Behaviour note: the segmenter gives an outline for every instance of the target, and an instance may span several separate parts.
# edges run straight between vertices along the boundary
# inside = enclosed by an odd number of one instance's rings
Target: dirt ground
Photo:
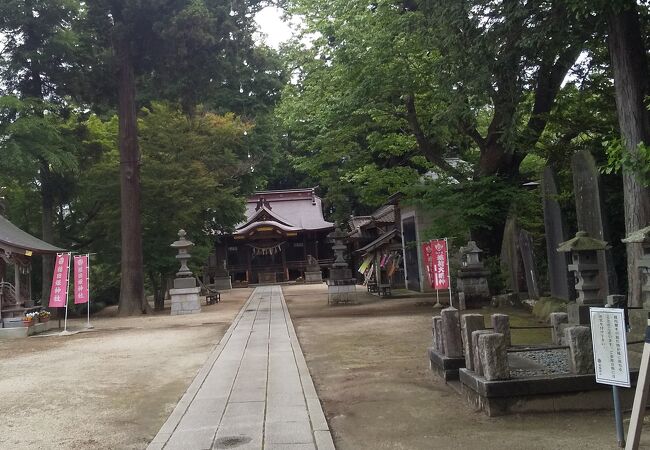
[[[429,370],[425,349],[430,345],[432,306],[426,299],[380,299],[363,294],[359,298],[365,304],[328,307],[325,286],[285,286],[284,294],[311,373],[333,434],[337,449],[540,449],[564,448],[577,449],[616,449],[613,412],[535,414],[490,418],[469,408],[460,396]],[[513,341],[521,343],[543,336],[518,336],[513,334]],[[650,448],[650,430],[644,430],[643,448]],[[535,322],[519,313],[516,325]]]
[[[115,318],[116,308],[106,309],[91,320],[96,330],[65,337],[32,337],[25,339],[0,341],[0,449],[118,449],[145,448],[167,418],[213,347],[217,344],[249,295],[252,289],[238,289],[222,295],[222,302],[216,305],[204,306],[202,314],[170,317],[168,309],[164,314],[126,318]],[[85,320],[71,320],[69,330],[82,329]]]
[[[470,409],[450,387],[430,373],[425,352],[430,340],[432,305],[427,299],[380,299],[362,294],[359,305],[327,307],[325,286],[284,286],[285,296],[338,449],[540,449],[561,448],[584,449],[616,449],[612,412],[519,415],[491,419]],[[221,304],[204,307],[202,314],[172,317],[167,314],[116,319],[114,309],[107,309],[92,320],[95,330],[66,337],[38,337],[0,342],[0,449],[142,449],[152,439],[249,295],[252,289],[237,289],[223,295]],[[544,329],[512,335],[516,344],[547,339]],[[517,313],[512,322],[520,325],[533,322],[526,314]],[[642,448],[650,448],[650,429],[643,430]],[[85,320],[72,320],[70,328],[80,330]]]

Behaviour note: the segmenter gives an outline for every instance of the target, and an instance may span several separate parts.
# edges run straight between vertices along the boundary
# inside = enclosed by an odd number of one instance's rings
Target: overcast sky
[[[281,9],[274,7],[266,7],[255,16],[256,21],[259,26],[259,29],[262,35],[257,37],[271,47],[278,49],[280,44],[288,40],[292,37],[292,30],[289,24],[282,19],[283,12]]]

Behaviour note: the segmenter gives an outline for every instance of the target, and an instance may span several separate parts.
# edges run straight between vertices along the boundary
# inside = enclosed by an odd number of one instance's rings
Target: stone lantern
[[[174,288],[170,290],[171,302],[171,315],[198,313],[202,310],[199,297],[200,288],[196,286],[196,280],[186,263],[192,258],[188,250],[195,245],[190,241],[186,239],[186,232],[181,229],[178,233],[179,239],[170,245],[173,248],[177,249],[178,253],[175,258],[179,260],[181,265],[174,281]]]
[[[568,266],[568,270],[574,273],[575,278],[576,302],[567,306],[570,323],[590,324],[588,306],[602,306],[606,303],[602,291],[603,286],[599,284],[599,275],[598,252],[606,250],[608,246],[607,242],[591,237],[584,231],[578,231],[573,238],[558,245],[557,251],[563,253],[570,253],[571,262]]]
[[[477,246],[475,241],[469,241],[467,245],[460,248],[460,251],[462,259],[462,263],[463,267],[484,267],[480,259],[480,255],[484,252]]]
[[[344,256],[347,247],[343,241],[348,235],[339,228],[326,236],[334,242],[333,249],[335,256],[335,260],[330,269],[330,275],[327,281],[328,289],[328,304],[333,303],[350,302],[356,294],[356,279],[352,277],[351,269],[349,268]]]
[[[176,273],[177,279],[175,280],[174,287],[196,287],[196,281],[192,278],[190,282],[191,286],[184,282],[188,281],[192,274],[186,263],[192,258],[188,250],[195,244],[186,239],[186,232],[182,228],[178,233],[179,239],[171,244],[170,246],[178,250],[178,253],[175,258],[180,261],[181,265],[179,271]],[[176,281],[180,281],[183,286],[177,286]]]
[[[489,271],[485,269],[480,257],[483,252],[477,245],[475,241],[469,241],[466,246],[460,247],[461,265],[457,273],[457,286],[458,292],[464,294],[465,301],[467,305],[479,305],[486,302],[489,302],[491,298],[487,278]]]
[[[347,280],[352,278],[351,271],[348,267],[348,264],[345,259],[344,254],[347,249],[344,240],[348,235],[339,228],[326,236],[335,242],[332,248],[334,252],[335,258],[330,271],[330,280]]]
[[[647,309],[650,308],[650,226],[649,226],[631,233],[624,239],[621,241],[627,244],[641,244],[642,250],[642,254],[637,263],[637,267],[641,274],[641,299],[643,307]]]

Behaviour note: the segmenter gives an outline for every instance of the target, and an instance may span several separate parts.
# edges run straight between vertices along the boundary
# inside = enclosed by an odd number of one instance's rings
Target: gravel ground
[[[531,361],[540,366],[538,369],[511,369],[511,376],[518,378],[525,377],[562,374],[569,373],[567,349],[555,349],[557,350],[536,351],[518,352],[513,354]]]

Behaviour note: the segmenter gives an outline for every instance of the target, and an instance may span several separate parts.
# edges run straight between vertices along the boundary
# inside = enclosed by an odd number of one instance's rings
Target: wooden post
[[[18,305],[22,304],[21,303],[20,298],[21,298],[20,291],[20,272],[18,260],[14,259],[14,271],[15,277],[14,284],[16,295],[16,300]]]
[[[252,257],[251,252],[252,254],[252,249],[251,247],[243,246],[244,249],[246,249],[247,264],[248,268],[246,277],[247,279],[247,283],[252,283]]]
[[[286,255],[285,250],[284,252],[281,246],[280,249],[281,257],[283,269],[283,274],[285,278],[284,281],[289,281],[289,273],[286,261]]]
[[[635,450],[639,448],[640,439],[643,423],[644,412],[645,412],[650,384],[649,370],[650,362],[650,317],[647,324],[645,341],[639,371],[632,410],[630,418],[630,424],[628,430],[626,446],[626,450]]]

